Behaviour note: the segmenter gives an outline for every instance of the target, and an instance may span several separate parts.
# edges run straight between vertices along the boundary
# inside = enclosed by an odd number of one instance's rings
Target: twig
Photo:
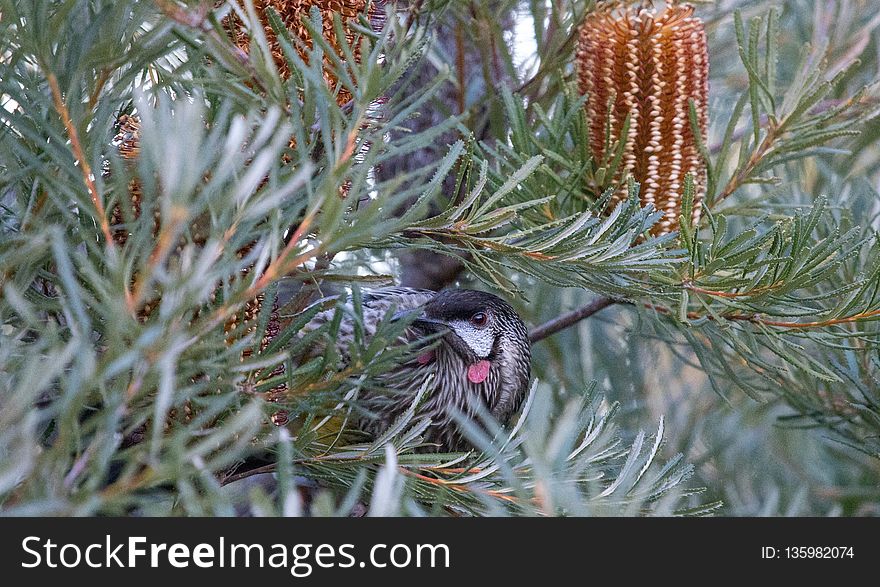
[[[139,306],[144,297],[145,289],[159,264],[163,263],[178,239],[180,227],[187,221],[189,216],[188,209],[175,204],[172,208],[168,222],[162,224],[155,246],[148,259],[148,270],[138,275],[131,290],[126,292],[125,301],[128,309],[132,315],[136,315]]]
[[[773,122],[765,115],[761,115],[759,122],[760,127],[766,129],[767,133],[762,141],[752,154],[747,162],[728,182],[724,188],[715,199],[716,204],[730,196],[743,185],[746,181],[750,179],[753,171],[759,165],[770,150],[774,147],[777,140],[782,137],[790,121],[788,116],[779,122]],[[844,101],[844,100],[829,99],[821,102],[809,111],[809,115],[818,115],[832,109],[844,106],[848,107],[852,105],[852,99]],[[746,134],[753,132],[752,128],[747,127],[736,132],[732,137],[730,143],[736,142]],[[717,153],[724,146],[719,143],[710,147],[710,152]]]
[[[836,325],[857,322],[880,316],[880,309],[838,318],[807,322],[793,322],[768,320],[756,315],[750,317],[744,316],[734,316],[728,318],[732,319],[749,320],[763,325],[794,329],[819,328]]]
[[[687,282],[682,285],[687,290],[716,297],[731,298],[750,297],[760,295],[778,288],[785,284],[781,282],[774,283],[770,285],[755,288],[747,291],[739,292],[729,292],[706,289],[695,285],[691,282]]]
[[[809,111],[809,115],[818,115],[844,104],[845,100],[835,99],[828,99],[821,102]],[[746,126],[735,131],[731,136],[728,143],[733,144],[741,140],[744,136],[753,132],[752,127]],[[720,141],[709,146],[709,152],[713,155],[719,154],[724,146],[723,142]],[[769,123],[769,117],[765,114],[761,114],[759,121],[761,128],[765,128]]]
[[[71,119],[55,74],[44,67],[47,79],[53,99],[54,106],[61,118],[71,143],[71,147],[74,155],[78,161],[83,178],[96,212],[98,222],[108,247],[113,248],[115,244],[102,200],[94,181],[94,176],[84,153],[76,128]]]
[[[252,469],[249,469],[243,472],[230,474],[223,477],[219,481],[221,486],[225,486],[231,483],[259,474],[275,472],[277,467],[276,463],[272,463]]]
[[[800,329],[819,328],[868,320],[880,316],[880,309],[877,309],[848,316],[808,322],[798,322],[769,320],[757,314],[721,314],[717,317],[727,320],[751,322],[757,324],[795,330]],[[707,319],[711,321],[715,321],[717,316],[690,311],[685,316],[690,320]],[[645,303],[644,307],[670,316],[673,312],[661,306]],[[623,302],[633,306],[632,302]]]
[[[435,485],[442,486],[450,490],[463,493],[480,493],[494,498],[513,503],[521,503],[518,498],[504,493],[500,491],[462,484],[455,481],[451,481],[428,476],[409,469],[405,467],[399,467],[399,471],[404,475]],[[219,481],[221,486],[225,486],[231,483],[260,474],[275,472],[277,468],[276,462],[244,471],[223,476]],[[320,459],[300,459],[295,463],[305,463],[309,461],[313,462]]]
[[[618,302],[608,297],[601,297],[595,299],[585,306],[557,317],[537,327],[530,332],[529,337],[531,342],[535,343],[556,333],[584,319],[589,317],[607,307]]]
[[[587,318],[609,306],[618,303],[635,306],[634,302],[616,300],[606,297],[600,297],[584,306],[553,319],[533,329],[529,334],[530,342],[536,343]],[[723,319],[735,321],[745,321],[768,326],[795,330],[800,329],[819,328],[868,320],[873,318],[880,317],[880,309],[848,316],[808,322],[798,322],[771,320],[756,314],[739,314],[719,315]],[[692,320],[703,319],[716,320],[714,315],[706,315],[691,311],[687,313],[687,319]],[[644,307],[667,315],[672,314],[670,310],[661,306],[645,303]],[[693,287],[689,289],[713,295],[720,295],[726,292],[715,292]],[[726,294],[721,297],[737,297],[742,294]]]
[[[773,146],[778,137],[777,132],[781,125],[768,123],[768,129],[767,133],[759,145],[751,155],[745,164],[728,182],[724,188],[715,199],[716,204],[722,201],[731,195],[736,191],[750,178],[755,168],[760,164],[767,153]]]
[[[617,303],[635,306],[634,302],[615,300],[605,297],[600,297],[584,306],[553,319],[533,329],[529,334],[530,342],[536,343],[589,317],[607,307]],[[742,321],[769,326],[794,330],[802,329],[819,328],[862,321],[880,317],[879,309],[843,317],[807,322],[799,322],[772,320],[762,317],[757,314],[721,314],[720,318],[733,321]],[[716,320],[714,315],[706,315],[691,311],[686,314],[689,320],[705,319]],[[661,306],[645,303],[644,307],[667,315],[672,314],[670,310]]]
[[[112,70],[108,68],[104,68],[100,72],[96,80],[95,86],[90,96],[88,104],[90,110],[94,109],[100,96],[100,94],[110,77]]]
[[[318,255],[318,248],[290,259],[289,258],[298,247],[302,245],[302,237],[307,232],[318,213],[320,206],[315,206],[304,218],[281,253],[266,269],[254,285],[248,289],[243,297],[248,300],[260,293],[269,285],[301,264],[307,259]]]
[[[474,494],[474,492],[512,503],[521,503],[520,499],[514,496],[508,495],[499,491],[490,489],[484,489],[474,486],[461,484],[454,481],[449,481],[427,476],[408,469],[404,467],[399,467],[399,471],[405,475],[434,485],[438,485],[457,492]]]

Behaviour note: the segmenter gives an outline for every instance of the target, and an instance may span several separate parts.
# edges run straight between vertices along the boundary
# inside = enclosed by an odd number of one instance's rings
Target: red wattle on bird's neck
[[[472,383],[482,383],[488,376],[490,368],[490,364],[488,360],[482,360],[469,366],[467,372],[468,380]]]

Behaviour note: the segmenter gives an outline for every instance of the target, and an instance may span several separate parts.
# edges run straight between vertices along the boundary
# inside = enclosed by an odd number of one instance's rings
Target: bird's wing
[[[396,306],[398,310],[409,310],[417,308],[436,296],[437,292],[430,290],[395,286],[390,287],[362,290],[362,305],[366,308],[385,309],[390,308],[392,304]],[[346,292],[339,294],[326,296],[311,303],[302,310],[303,313],[320,306],[331,311],[341,298],[345,301],[347,309],[351,309],[352,296]]]
[[[363,296],[363,302],[368,305],[372,304],[385,302],[396,303],[399,307],[403,305],[412,308],[422,305],[435,296],[437,292],[430,290],[402,287],[384,287],[364,291]]]
[[[401,287],[388,287],[368,290],[364,290],[362,296],[362,310],[365,333],[368,337],[373,335],[379,322],[393,309],[398,312],[414,310],[429,301],[436,295],[435,291]],[[354,327],[352,318],[354,310],[350,294],[344,293],[323,298],[311,303],[304,311],[317,306],[324,309],[318,312],[304,327],[302,333],[308,332],[316,329],[332,320],[336,311],[336,306],[340,300],[345,300],[342,309],[345,315],[340,326],[340,336],[342,343],[346,342]]]

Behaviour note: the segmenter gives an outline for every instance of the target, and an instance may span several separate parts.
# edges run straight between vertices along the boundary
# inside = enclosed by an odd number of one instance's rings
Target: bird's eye
[[[476,312],[470,319],[470,323],[475,326],[481,328],[486,326],[488,322],[488,314],[484,312]]]

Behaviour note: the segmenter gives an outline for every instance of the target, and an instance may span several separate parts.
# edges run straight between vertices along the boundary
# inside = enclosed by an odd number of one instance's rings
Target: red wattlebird
[[[515,414],[526,394],[530,377],[530,345],[526,326],[511,305],[493,294],[475,290],[453,289],[438,292],[407,288],[394,287],[365,291],[362,297],[363,326],[366,339],[373,337],[380,321],[393,311],[396,318],[411,317],[412,321],[398,343],[419,343],[423,340],[433,340],[422,353],[388,373],[379,376],[381,391],[369,391],[360,400],[367,413],[358,416],[357,427],[372,435],[378,435],[410,408],[420,390],[425,387],[426,393],[419,406],[415,417],[429,418],[431,423],[424,434],[426,441],[437,444],[440,450],[457,450],[468,447],[455,422],[455,412],[474,417],[480,404],[501,423],[506,423]],[[354,339],[354,319],[349,302],[344,309],[336,345],[345,362]],[[335,309],[320,311],[304,329],[312,330],[333,319]]]

